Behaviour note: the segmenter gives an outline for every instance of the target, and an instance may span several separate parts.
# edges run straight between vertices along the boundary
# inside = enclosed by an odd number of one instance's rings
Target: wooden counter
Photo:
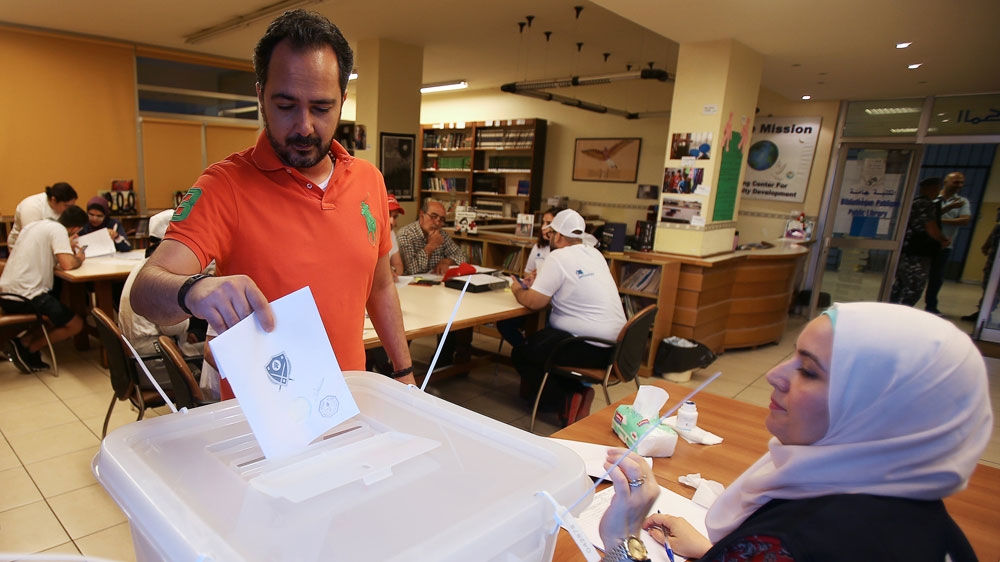
[[[794,294],[794,283],[808,253],[808,248],[790,244],[767,249],[741,251],[703,258],[660,253],[627,252],[627,257],[655,262],[671,261],[680,263],[680,272],[677,287],[671,334],[703,343],[717,353],[734,348],[752,347],[780,341],[786,327],[789,307]]]

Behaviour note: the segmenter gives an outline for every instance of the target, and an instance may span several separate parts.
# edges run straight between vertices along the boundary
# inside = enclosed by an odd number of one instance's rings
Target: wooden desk
[[[114,318],[114,310],[113,283],[124,282],[131,271],[141,263],[145,254],[145,250],[133,250],[129,252],[86,259],[79,269],[69,270],[55,269],[55,275],[65,281],[63,291],[67,298],[69,306],[79,315],[85,319],[90,312],[91,306],[87,283],[91,283],[96,297],[95,306]],[[85,329],[74,337],[75,347],[80,350],[89,348],[89,331]]]
[[[700,471],[704,478],[718,481],[727,486],[766,451],[770,436],[763,424],[768,412],[765,408],[703,392],[696,399],[699,411],[698,425],[725,438],[723,444],[712,446],[692,445],[680,438],[673,457],[654,459],[653,470],[660,485],[688,498],[692,497],[693,489],[678,484],[678,476]],[[1000,561],[1000,470],[979,464],[967,489],[944,500],[949,512],[965,533],[981,561]],[[617,405],[634,401],[634,394],[551,435],[560,438],[620,447],[622,443],[611,429],[611,418]],[[553,562],[584,561],[583,557],[564,531],[560,531]],[[665,381],[653,380],[648,383],[665,388],[670,394],[669,407],[675,404],[691,390]]]
[[[442,284],[434,286],[407,285],[398,288],[406,336],[409,340],[442,333],[462,291],[446,287]],[[509,290],[496,290],[477,293],[467,292],[452,324],[451,331],[468,328],[509,318],[531,314],[533,311],[520,305]],[[381,343],[369,319],[365,320],[364,341],[366,348],[378,347]]]

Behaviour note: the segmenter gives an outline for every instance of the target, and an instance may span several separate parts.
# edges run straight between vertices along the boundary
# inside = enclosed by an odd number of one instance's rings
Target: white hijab
[[[846,493],[858,493],[925,500],[941,499],[963,489],[990,437],[993,419],[984,360],[968,336],[946,320],[909,307],[880,303],[836,304],[829,382],[829,427],[824,437],[809,446],[782,445],[775,437],[769,441],[769,452],[752,465],[721,495],[708,512],[706,522],[711,542],[718,542],[771,499],[796,499]]]

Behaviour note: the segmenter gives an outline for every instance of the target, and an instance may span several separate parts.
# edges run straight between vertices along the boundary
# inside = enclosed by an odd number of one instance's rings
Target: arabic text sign
[[[885,156],[877,152],[846,162],[834,226],[834,233],[848,236],[877,238],[884,238],[890,233],[896,218],[903,188],[904,175],[887,171]]]
[[[1000,94],[941,97],[935,98],[930,127],[927,133],[931,135],[1000,134]]]
[[[741,195],[746,198],[795,202],[804,201],[821,122],[821,117],[759,117],[754,124],[754,130],[747,158]]]

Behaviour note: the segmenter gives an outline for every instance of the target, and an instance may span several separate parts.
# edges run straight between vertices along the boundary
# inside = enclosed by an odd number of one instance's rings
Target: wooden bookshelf
[[[479,220],[514,219],[517,214],[537,210],[541,199],[547,122],[542,119],[512,119],[504,120],[426,125],[422,125],[419,161],[418,204],[422,206],[424,199],[429,197],[441,201],[449,212],[449,220],[453,220],[454,206],[471,205],[476,207]]]
[[[671,335],[678,281],[680,273],[680,263],[666,260],[651,260],[633,255],[616,253],[609,256],[609,266],[618,289],[627,318],[651,304],[656,304],[658,308],[647,345],[646,356],[640,369],[640,376],[652,376],[656,350],[659,342]]]

